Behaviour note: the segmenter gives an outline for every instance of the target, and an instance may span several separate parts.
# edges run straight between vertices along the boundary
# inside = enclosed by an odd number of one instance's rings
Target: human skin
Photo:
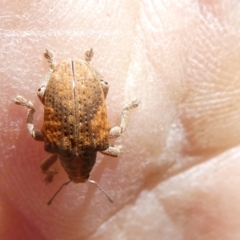
[[[240,122],[240,8],[238,0],[160,1],[76,1],[1,1],[0,6],[1,28],[0,32],[1,52],[1,106],[0,211],[0,239],[47,239],[160,239],[165,240],[220,239],[240,239],[240,196],[239,192],[240,180]],[[70,184],[63,189],[49,207],[46,203],[63,182],[69,180],[58,162],[55,167],[61,170],[50,185],[45,186],[39,165],[48,154],[43,150],[43,143],[35,141],[29,135],[26,128],[26,119],[27,109],[13,104],[12,99],[19,94],[32,101],[36,110],[34,121],[37,128],[41,129],[43,112],[43,108],[36,94],[42,78],[49,68],[43,54],[46,48],[51,49],[55,54],[55,60],[59,62],[68,58],[83,58],[85,50],[91,47],[95,50],[92,64],[105,78],[110,86],[107,102],[108,113],[111,126],[119,125],[122,108],[124,104],[136,98],[140,100],[139,107],[131,111],[127,130],[113,143],[123,147],[123,154],[117,159],[98,154],[97,162],[91,174],[91,179],[95,179],[114,200],[113,204],[91,183],[79,184]]]

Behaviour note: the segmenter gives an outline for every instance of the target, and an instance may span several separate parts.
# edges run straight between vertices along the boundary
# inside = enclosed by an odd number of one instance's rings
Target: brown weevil
[[[14,100],[16,104],[28,107],[27,124],[28,131],[35,140],[43,141],[45,150],[52,154],[43,161],[40,167],[43,173],[46,174],[45,180],[46,184],[52,182],[54,176],[58,173],[59,169],[51,169],[51,166],[59,159],[69,178],[69,181],[63,184],[50,200],[48,206],[60,190],[70,182],[81,183],[88,181],[96,185],[108,198],[112,203],[112,200],[98,184],[94,181],[89,179],[90,173],[95,163],[98,151],[107,155],[118,157],[120,153],[120,147],[109,145],[109,139],[119,137],[127,126],[129,110],[138,106],[138,101],[133,101],[125,106],[122,113],[120,126],[110,128],[107,113],[105,100],[109,89],[108,83],[104,80],[100,73],[90,66],[90,62],[93,56],[93,49],[85,51],[85,60],[67,60],[55,65],[53,58],[53,53],[47,49],[44,55],[49,63],[50,68],[43,81],[37,93],[40,100],[44,106],[44,120],[42,130],[35,129],[33,122],[33,117],[35,110],[32,103],[21,96],[17,96]]]

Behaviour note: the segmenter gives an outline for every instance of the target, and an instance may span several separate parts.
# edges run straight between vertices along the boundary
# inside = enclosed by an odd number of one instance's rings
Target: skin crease
[[[1,60],[1,107],[0,210],[0,239],[161,239],[165,240],[216,239],[240,239],[240,196],[239,192],[240,176],[240,137],[239,133],[240,107],[240,31],[240,6],[238,0],[160,1],[91,1],[61,1],[4,1],[0,3],[1,28],[0,32]],[[36,110],[34,121],[37,128],[41,128],[43,109],[37,97],[36,92],[49,65],[42,55],[47,47],[53,51],[57,62],[70,58],[83,58],[85,50],[94,47],[93,66],[103,75],[110,86],[107,102],[109,118],[112,126],[119,124],[121,110],[125,103],[137,98],[141,101],[139,107],[130,112],[129,123],[126,132],[114,143],[123,146],[123,154],[117,159],[98,154],[97,162],[91,174],[91,178],[97,181],[114,200],[112,205],[97,188],[89,183],[81,184],[70,184],[62,190],[50,207],[46,203],[62,183],[69,180],[58,162],[55,167],[62,169],[51,184],[45,186],[39,165],[48,154],[43,150],[43,143],[34,141],[28,133],[25,125],[27,109],[13,104],[12,98],[19,94],[32,101]]]

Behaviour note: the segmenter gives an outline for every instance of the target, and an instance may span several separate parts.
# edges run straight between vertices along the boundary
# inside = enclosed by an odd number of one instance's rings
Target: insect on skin
[[[53,53],[47,49],[44,57],[48,60],[50,68],[43,81],[37,93],[40,100],[44,106],[44,120],[42,130],[35,129],[33,121],[33,116],[35,112],[32,102],[27,100],[23,96],[18,96],[13,100],[17,104],[28,108],[27,123],[28,131],[35,140],[44,142],[44,147],[47,152],[51,153],[42,163],[40,167],[42,171],[46,176],[44,180],[48,183],[52,182],[54,177],[59,171],[50,167],[59,159],[69,178],[69,181],[63,184],[50,200],[47,205],[49,205],[61,189],[70,182],[79,183],[83,183],[87,181],[96,185],[108,198],[112,203],[113,201],[99,185],[93,180],[89,179],[90,173],[96,161],[97,151],[113,157],[118,157],[121,151],[119,146],[113,146],[109,144],[109,139],[119,137],[125,130],[127,126],[129,110],[138,106],[139,102],[135,100],[125,106],[122,112],[121,125],[110,128],[108,120],[105,101],[109,88],[108,84],[103,78],[95,69],[91,67],[90,62],[93,56],[93,49],[85,51],[85,60],[67,60],[57,64],[53,61]]]

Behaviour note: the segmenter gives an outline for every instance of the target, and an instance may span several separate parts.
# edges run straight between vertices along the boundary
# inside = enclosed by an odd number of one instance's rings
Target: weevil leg
[[[47,175],[44,179],[45,182],[47,183],[51,183],[53,181],[54,175],[56,175],[59,171],[59,169],[50,169],[51,166],[57,161],[58,157],[58,155],[56,154],[52,154],[50,155],[42,162],[40,166],[42,173]]]
[[[114,157],[118,157],[121,153],[121,146],[110,146],[105,150],[100,152],[103,154]]]
[[[128,123],[128,119],[129,111],[130,110],[138,106],[139,102],[138,100],[135,100],[125,106],[122,112],[121,121],[121,122],[120,126],[116,126],[110,129],[109,136],[111,138],[116,138],[120,136],[126,129]]]
[[[85,61],[90,62],[94,54],[93,49],[91,48],[85,52]]]
[[[94,69],[95,72],[97,76],[100,81],[104,95],[105,99],[106,99],[108,93],[109,87],[108,82],[105,81],[103,76],[96,70]]]
[[[46,53],[45,51],[44,56],[47,60],[49,64],[50,69],[54,69],[54,68],[56,64],[54,61],[53,55],[54,56],[53,52],[50,50],[46,49]]]
[[[39,88],[38,89],[37,94],[41,102],[44,104],[44,96],[46,88],[46,87],[51,76],[53,72],[53,70],[56,64],[54,61],[53,56],[53,52],[47,49],[45,53],[44,54],[44,55],[47,60],[49,64],[49,70],[45,76],[44,77]]]
[[[35,108],[34,110],[32,102],[27,100],[21,96],[18,95],[15,99],[13,99],[14,102],[19,105],[24,106],[28,108],[27,121],[27,128],[29,132],[34,139],[38,141],[43,141],[44,139],[42,132],[39,130],[34,128],[33,120],[33,116],[35,112]]]

